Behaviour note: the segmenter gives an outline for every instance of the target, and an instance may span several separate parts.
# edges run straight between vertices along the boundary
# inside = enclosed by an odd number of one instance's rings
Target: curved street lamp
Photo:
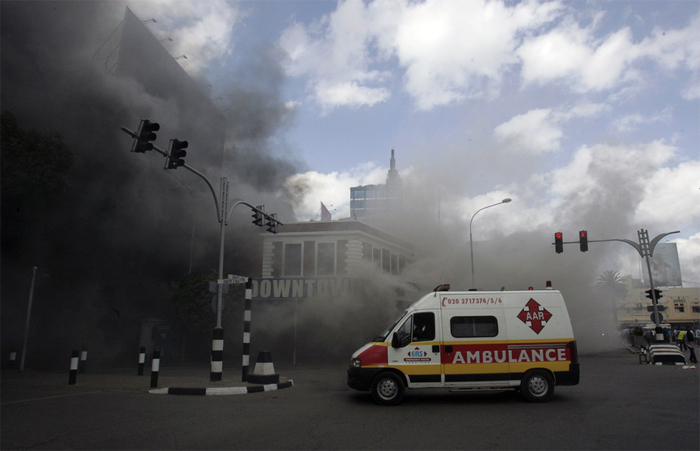
[[[470,249],[471,259],[471,277],[472,287],[475,288],[474,273],[474,258],[473,251],[472,228],[472,222],[477,213],[485,209],[496,206],[502,204],[511,202],[513,200],[510,198],[504,198],[501,202],[494,204],[486,206],[476,211],[471,218],[469,226]]]

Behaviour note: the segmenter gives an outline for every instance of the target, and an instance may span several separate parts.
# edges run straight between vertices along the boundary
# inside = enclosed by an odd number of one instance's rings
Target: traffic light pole
[[[212,184],[204,174],[189,166],[182,160],[178,160],[177,166],[171,168],[183,167],[201,178],[208,186],[213,196],[217,214],[217,219],[220,224],[220,247],[217,290],[216,315],[216,325],[213,332],[210,381],[220,381],[222,377],[223,355],[223,334],[222,323],[223,301],[223,288],[224,258],[225,236],[225,227],[234,209],[239,205],[243,204],[260,213],[271,223],[277,225],[284,225],[276,218],[276,214],[267,214],[263,210],[237,198],[229,211],[228,208],[228,199],[229,185],[226,177],[221,178],[219,198],[216,193]],[[140,135],[123,126],[122,125],[122,130],[137,141]],[[166,158],[170,158],[167,152],[152,144],[152,148],[146,150],[155,150]],[[187,141],[179,142],[186,144],[182,148],[187,147]],[[171,148],[173,148],[172,142],[178,140],[171,140]],[[156,139],[154,135],[151,139]]]
[[[655,247],[661,239],[671,234],[680,233],[680,231],[675,231],[661,234],[649,241],[648,235],[648,231],[641,228],[638,232],[638,243],[625,239],[588,240],[588,243],[595,242],[606,242],[617,241],[624,242],[635,248],[642,258],[645,258],[647,267],[650,284],[650,290],[652,298],[654,322],[657,329],[657,340],[660,340],[658,332],[660,325],[657,294],[654,285],[651,267],[651,260]],[[563,242],[563,244],[575,244],[580,242]]]

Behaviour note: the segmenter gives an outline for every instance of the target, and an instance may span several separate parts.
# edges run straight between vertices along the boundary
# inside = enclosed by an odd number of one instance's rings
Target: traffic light
[[[585,252],[588,251],[588,242],[587,231],[583,230],[579,232],[580,248],[581,252]]]
[[[661,290],[657,289],[652,290],[655,291],[654,292],[655,298],[657,301],[663,297]],[[646,297],[653,300],[654,298],[654,296],[652,296],[652,291],[651,289],[645,291],[646,295]]]
[[[153,144],[150,142],[156,140],[157,136],[154,132],[159,130],[160,128],[159,124],[151,122],[146,119],[141,121],[137,134],[137,138],[132,147],[132,152],[144,153],[145,151],[153,149]]]
[[[262,211],[264,211],[264,207],[265,206],[261,205],[256,207],[256,210],[254,210],[254,214],[252,215],[254,219],[253,222],[256,226],[262,227],[263,225],[263,215]]]
[[[561,232],[556,232],[555,235],[555,249],[556,253],[562,253],[563,251],[563,236]]]
[[[277,222],[276,217],[277,215],[278,214],[274,213],[268,216],[267,217],[267,231],[270,232],[274,234],[278,233]]]
[[[170,148],[168,154],[168,158],[166,164],[166,169],[176,169],[181,166],[185,165],[184,157],[186,156],[186,151],[182,149],[188,148],[188,141],[180,141],[176,139],[172,139],[170,142]]]

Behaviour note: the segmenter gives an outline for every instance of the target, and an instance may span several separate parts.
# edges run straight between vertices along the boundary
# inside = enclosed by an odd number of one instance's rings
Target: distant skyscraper
[[[351,218],[361,218],[373,215],[397,210],[402,207],[402,183],[401,178],[396,168],[394,149],[391,150],[390,168],[387,175],[386,184],[380,185],[368,185],[351,187]]]

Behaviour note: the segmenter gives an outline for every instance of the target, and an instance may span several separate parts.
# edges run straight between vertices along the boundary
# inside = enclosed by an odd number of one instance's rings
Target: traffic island
[[[199,388],[175,387],[155,389],[148,390],[150,394],[190,395],[197,395],[201,396],[208,395],[233,395],[273,391],[281,389],[289,388],[293,386],[293,380],[289,380],[285,382],[274,384],[269,384],[253,386],[231,387],[217,387]]]

